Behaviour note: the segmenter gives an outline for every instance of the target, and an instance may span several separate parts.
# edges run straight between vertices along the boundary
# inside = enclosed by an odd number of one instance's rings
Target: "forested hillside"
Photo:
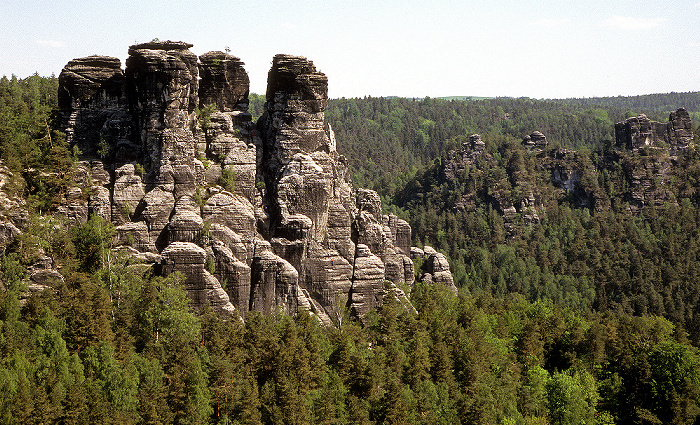
[[[699,199],[697,194],[699,157],[695,147],[670,160],[661,150],[649,149],[633,153],[615,146],[614,123],[641,113],[665,122],[672,109],[687,107],[695,127],[700,113],[700,93],[674,93],[649,96],[541,101],[526,99],[494,99],[465,101],[390,99],[341,99],[330,102],[328,118],[354,167],[356,180],[380,192],[391,210],[411,223],[415,243],[430,245],[449,254],[456,282],[473,293],[505,294],[517,291],[532,300],[549,299],[583,310],[618,310],[633,314],[663,315],[688,329],[694,342],[698,340],[698,288],[696,282]],[[461,157],[465,154],[463,146],[471,133],[481,133],[486,154],[465,165]],[[521,144],[522,138],[537,129],[545,134],[549,143],[544,150],[532,150]],[[662,192],[650,207],[649,201],[639,212],[635,194],[641,190]],[[572,191],[553,181],[556,173],[577,175]],[[504,208],[515,205],[514,217],[504,216]],[[537,213],[534,223],[525,211],[528,207]],[[526,193],[536,205],[522,206]]]
[[[695,149],[672,161],[672,172],[648,176],[656,197],[669,202],[636,210],[628,176],[638,165],[662,163],[668,159],[653,149],[633,155],[612,145],[614,122],[641,112],[666,120],[667,113],[628,108],[513,99],[473,101],[360,99],[330,101],[327,117],[359,183],[376,188],[396,213],[412,222],[415,242],[432,245],[449,254],[460,291],[457,296],[444,287],[417,282],[410,292],[416,315],[387,295],[383,309],[369,313],[362,322],[349,321],[347,311],[338,312],[336,327],[323,327],[305,312],[295,316],[250,312],[244,320],[224,320],[209,310],[194,312],[189,306],[181,275],[155,276],[150,268],[112,250],[114,227],[96,216],[73,228],[50,214],[65,205],[77,157],[53,128],[56,78],[0,79],[1,213],[27,229],[14,239],[2,231],[0,313],[0,423],[179,423],[469,424],[694,423],[700,415],[700,387],[698,249],[700,159]],[[27,268],[48,254],[64,278],[46,291],[26,284]],[[579,172],[577,191],[567,191],[551,182],[551,168]],[[534,130],[545,132],[551,144],[543,151],[527,150],[519,141]],[[469,134],[482,133],[485,155],[471,157]],[[518,204],[516,216],[504,216],[500,208]],[[533,211],[519,205],[532,192]],[[576,153],[558,151],[559,147],[578,148]]]

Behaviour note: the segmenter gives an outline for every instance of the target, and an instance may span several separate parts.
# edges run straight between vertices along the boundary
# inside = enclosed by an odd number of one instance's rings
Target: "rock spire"
[[[184,42],[156,41],[130,46],[125,71],[117,58],[96,56],[69,61],[60,76],[60,106],[68,141],[82,152],[78,178],[92,189],[87,200],[78,198],[70,210],[78,223],[93,212],[117,225],[116,243],[139,260],[150,262],[163,274],[178,272],[185,274],[185,288],[196,307],[208,305],[225,317],[250,310],[271,311],[280,309],[291,314],[304,308],[329,325],[345,307],[359,318],[380,304],[387,293],[407,300],[397,284],[413,284],[414,269],[410,257],[410,225],[393,215],[382,215],[380,198],[375,191],[353,188],[345,158],[337,152],[332,128],[325,124],[324,113],[328,101],[327,78],[311,61],[301,56],[275,55],[269,75],[264,115],[254,124],[248,109],[249,78],[240,59],[227,53],[213,51],[197,57]]]

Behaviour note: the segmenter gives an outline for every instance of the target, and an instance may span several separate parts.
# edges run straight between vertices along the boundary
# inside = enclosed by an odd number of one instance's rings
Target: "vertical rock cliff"
[[[60,75],[60,106],[68,141],[79,149],[82,159],[78,176],[83,184],[91,187],[89,199],[77,199],[66,214],[81,222],[93,212],[117,225],[116,244],[139,259],[151,262],[164,274],[179,272],[185,276],[185,288],[197,308],[207,304],[225,317],[250,310],[295,312],[300,308],[308,310],[328,325],[345,307],[358,318],[381,304],[387,288],[394,297],[406,298],[396,284],[413,285],[413,263],[407,256],[410,252],[410,225],[392,215],[382,215],[380,197],[373,191],[353,188],[345,158],[337,152],[332,128],[325,124],[324,113],[328,101],[326,76],[303,56],[275,55],[269,75],[264,114],[255,125],[248,110],[249,79],[240,59],[223,52],[209,52],[198,58],[184,42],[156,41],[131,46],[124,72],[118,59],[99,56],[71,60]]]

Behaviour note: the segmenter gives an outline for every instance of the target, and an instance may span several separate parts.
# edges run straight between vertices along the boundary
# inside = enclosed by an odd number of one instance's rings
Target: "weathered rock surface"
[[[250,306],[251,282],[251,268],[246,264],[235,256],[231,249],[222,242],[218,241],[211,245],[216,259],[215,271],[215,275],[225,289],[229,296],[231,303],[243,314],[249,310]]]
[[[298,271],[288,262],[273,253],[269,243],[265,241],[258,241],[255,246],[255,254],[251,268],[251,309],[266,312],[272,312],[279,308],[287,314],[295,314],[297,310],[297,299]]]
[[[205,269],[206,251],[202,248],[190,242],[175,242],[168,245],[161,253],[163,260],[163,272],[167,275],[176,272],[181,272],[185,277],[185,288],[190,298],[194,301],[195,305],[203,305],[208,304],[218,313],[226,317],[232,316],[235,310],[226,292],[221,286],[218,280]]]
[[[324,112],[327,105],[327,77],[322,73],[318,72],[312,62],[303,57],[279,54],[274,57],[271,70],[268,75],[267,102],[266,110],[259,124],[264,143],[268,166],[275,172],[288,163],[294,155],[300,152],[313,152],[324,145],[329,146],[330,140],[324,128]]]
[[[4,250],[5,247],[10,243],[21,233],[19,229],[11,222],[4,221],[0,223],[0,250]]]
[[[2,159],[0,159],[0,220],[10,222],[20,230],[24,228],[28,220],[29,213],[24,198],[20,195],[21,185],[12,172],[2,163]]]
[[[121,68],[121,61],[116,58],[104,56],[92,56],[84,58],[74,59],[67,64],[59,76],[58,104],[63,116],[63,126],[68,142],[77,146],[84,155],[92,157],[104,157],[108,155],[110,146],[116,146],[124,142],[128,142],[132,134],[131,122],[128,114],[125,95],[124,73]]]
[[[221,192],[209,198],[205,203],[202,209],[202,218],[207,222],[220,224],[229,228],[247,240],[252,240],[256,232],[255,225],[255,217],[253,205],[244,197],[226,192]]]
[[[692,123],[688,112],[682,107],[670,114],[668,123],[663,123],[652,121],[644,114],[629,118],[624,121],[615,124],[616,142],[617,146],[634,151],[644,147],[667,147],[673,156],[686,148],[692,140],[693,136]]]
[[[352,313],[359,317],[364,316],[368,311],[381,305],[384,293],[384,279],[385,271],[384,264],[379,257],[373,254],[367,246],[362,244],[358,244],[355,260],[350,295],[349,305]]]
[[[64,280],[62,275],[58,272],[52,259],[49,257],[41,250],[35,263],[29,267],[27,275],[28,278],[26,283],[30,292],[40,291],[46,288],[51,287],[60,283]]]
[[[456,295],[457,289],[450,271],[450,267],[446,258],[442,253],[438,253],[433,250],[428,254],[429,250],[425,250],[427,258],[423,266],[423,273],[422,280],[429,282],[442,284],[451,289]]]
[[[60,101],[63,121],[70,142],[82,151],[78,185],[88,189],[88,194],[71,193],[63,213],[80,223],[92,212],[116,224],[115,243],[128,255],[147,263],[158,262],[164,275],[180,271],[185,277],[184,285],[195,307],[209,305],[225,317],[253,310],[270,312],[278,309],[293,315],[299,309],[307,310],[325,324],[338,324],[346,307],[358,318],[380,305],[386,293],[411,306],[400,286],[414,284],[410,225],[394,215],[382,215],[381,199],[375,191],[353,188],[346,159],[336,151],[334,131],[323,121],[328,99],[327,79],[306,57],[276,55],[269,73],[264,113],[255,125],[248,110],[249,79],[240,59],[223,52],[212,52],[196,57],[183,42],[157,41],[130,46],[124,72],[118,58],[94,57],[71,60],[62,73]],[[440,261],[432,270],[435,279],[446,282],[449,272]],[[470,147],[478,154],[484,150],[484,144],[477,136]]]
[[[140,252],[151,252],[155,250],[155,246],[151,240],[147,225],[144,221],[138,222],[131,222],[115,227],[116,234],[115,239],[115,244],[134,248]]]
[[[224,112],[237,111],[235,110],[246,112],[248,108],[249,80],[248,74],[243,67],[244,63],[238,58],[223,52],[218,51],[206,53],[200,56],[199,72],[201,78],[199,88],[199,95],[200,107],[215,104],[218,110]]]
[[[530,149],[536,148],[537,149],[545,149],[548,143],[545,135],[539,131],[534,131],[529,135],[524,138],[522,142],[523,145]]]
[[[631,153],[623,151],[620,159],[629,179],[629,191],[624,195],[630,206],[631,212],[637,212],[646,205],[659,207],[668,203],[677,205],[677,200],[666,184],[671,177],[672,163],[675,157],[687,149],[693,138],[692,123],[688,112],[684,109],[680,108],[670,114],[668,123],[661,123],[649,120],[644,113],[615,124],[616,140],[616,147],[625,149]],[[635,155],[641,149],[645,150],[644,155]]]

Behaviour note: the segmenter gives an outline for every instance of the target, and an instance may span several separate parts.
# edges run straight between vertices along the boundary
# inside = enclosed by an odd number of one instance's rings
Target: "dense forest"
[[[409,292],[415,315],[388,296],[383,307],[356,323],[343,316],[335,328],[322,327],[305,312],[293,317],[250,312],[244,319],[224,321],[210,311],[191,310],[179,274],[159,278],[148,268],[112,250],[113,227],[96,216],[72,229],[50,214],[64,201],[76,159],[53,124],[57,81],[36,76],[0,79],[0,150],[3,200],[26,200],[25,230],[4,249],[1,257],[0,320],[0,423],[211,423],[220,424],[383,423],[468,424],[695,423],[700,415],[698,248],[700,159],[694,150],[679,160],[665,184],[673,203],[632,213],[628,207],[625,165],[633,161],[611,145],[613,122],[642,112],[662,121],[677,106],[686,106],[697,119],[697,93],[649,97],[649,111],[628,98],[582,101],[394,99],[341,99],[330,101],[327,116],[359,184],[379,190],[389,209],[412,222],[415,243],[432,245],[449,254],[460,291],[457,296],[445,288],[418,282]],[[595,196],[603,207],[580,207],[572,195],[554,188],[540,164],[556,155],[558,147],[578,149],[571,161],[583,171],[582,190]],[[543,208],[538,223],[506,225],[492,199],[518,198],[527,185]],[[447,179],[444,166],[472,133],[482,133],[488,158],[469,167],[469,171]],[[58,263],[65,280],[51,290],[33,291],[25,282],[26,270],[44,252]],[[535,129],[545,133],[551,142],[544,154],[526,150],[519,141]],[[252,114],[262,99],[251,95]],[[467,197],[468,208],[453,208]],[[15,214],[3,204],[1,214]]]

